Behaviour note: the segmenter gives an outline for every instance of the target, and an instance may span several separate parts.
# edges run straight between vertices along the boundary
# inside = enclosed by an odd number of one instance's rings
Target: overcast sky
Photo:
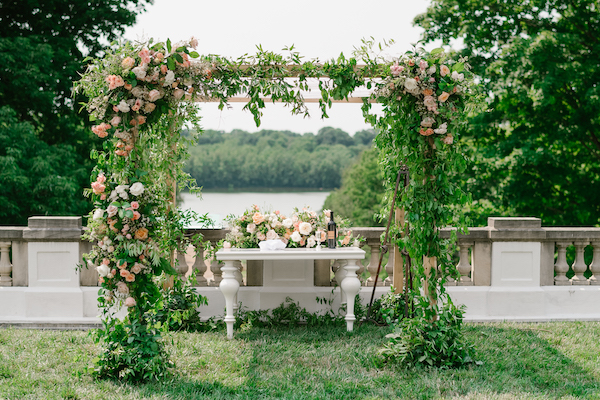
[[[346,57],[351,57],[354,48],[361,45],[361,39],[373,37],[378,41],[393,39],[396,43],[390,52],[398,55],[412,48],[411,44],[419,40],[423,29],[411,26],[413,18],[426,10],[430,0],[373,0],[369,1],[345,0],[306,0],[302,1],[248,0],[205,1],[193,0],[155,0],[154,5],[149,6],[146,12],[138,16],[138,23],[126,31],[125,37],[130,40],[154,38],[156,42],[169,38],[174,42],[187,39],[195,35],[199,40],[198,52],[202,54],[214,54],[234,58],[256,52],[256,45],[262,45],[263,49],[278,52],[287,46],[294,45],[297,51],[307,59],[318,59],[322,61],[337,58],[342,51]],[[312,118],[306,119],[300,116],[292,116],[282,104],[267,105],[260,129],[255,127],[251,113],[240,110],[244,104],[232,103],[233,110],[219,111],[214,103],[201,104],[202,112],[202,126],[206,129],[229,131],[236,128],[252,132],[262,129],[276,129],[315,133],[325,125],[340,128],[351,134],[370,127],[362,119],[359,104],[334,104],[329,113],[330,119],[321,120],[317,104],[310,104]]]

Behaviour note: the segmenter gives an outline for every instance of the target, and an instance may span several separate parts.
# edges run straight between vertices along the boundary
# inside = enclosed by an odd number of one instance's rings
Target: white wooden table
[[[354,309],[355,296],[359,293],[361,284],[356,273],[359,269],[358,261],[364,259],[365,251],[355,247],[345,247],[333,249],[323,248],[319,250],[313,248],[309,249],[305,248],[276,250],[244,249],[231,248],[217,251],[216,259],[226,264],[221,268],[222,274],[222,280],[220,284],[220,289],[225,298],[226,306],[226,315],[224,320],[227,326],[227,335],[229,339],[233,338],[233,328],[235,321],[234,312],[234,301],[239,289],[239,284],[234,275],[237,269],[234,265],[234,261],[245,260],[275,260],[279,261],[294,260],[317,260],[321,259],[347,261],[343,267],[346,273],[343,277],[340,287],[347,300],[347,311],[345,319],[347,324],[347,330],[352,332],[355,320]]]

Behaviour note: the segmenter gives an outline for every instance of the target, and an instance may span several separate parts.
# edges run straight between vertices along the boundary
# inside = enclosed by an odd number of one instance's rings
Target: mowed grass
[[[351,334],[343,328],[308,329],[304,327],[277,330],[251,329],[236,333],[234,340],[228,341],[222,332],[193,334],[187,333],[173,333],[165,340],[175,366],[172,377],[164,382],[134,386],[106,380],[96,380],[88,374],[87,368],[99,350],[85,332],[0,329],[0,398],[11,399],[394,399],[398,398],[415,399],[453,398],[466,399],[540,399],[573,398],[600,399],[600,322],[557,322],[539,324],[511,323],[467,324],[465,330],[467,337],[477,348],[476,359],[484,363],[457,370],[423,369],[406,369],[399,366],[381,366],[374,360],[390,329],[364,325]]]

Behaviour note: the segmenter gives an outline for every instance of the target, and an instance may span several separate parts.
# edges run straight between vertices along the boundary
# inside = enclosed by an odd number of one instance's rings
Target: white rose
[[[294,231],[291,236],[291,240],[297,243],[301,241],[302,239],[300,232],[296,231]]]
[[[129,112],[130,111],[130,107],[124,100],[120,100],[122,101],[117,105],[117,109],[122,112],[125,113]]]
[[[428,74],[431,75],[435,73],[436,71],[436,66],[434,65],[432,65],[427,71]]]
[[[278,238],[278,234],[272,229],[267,232],[266,237],[267,240],[274,240]]]
[[[254,223],[250,223],[250,225],[249,223],[246,229],[247,232],[251,234],[254,233],[255,229],[256,229],[256,225]]]
[[[99,208],[95,210],[93,215],[93,219],[96,220],[102,219],[104,215],[104,210]]]
[[[298,227],[300,234],[304,235],[308,235],[311,233],[312,229],[312,227],[310,223],[306,222],[301,222]]]
[[[454,80],[463,81],[464,79],[464,74],[459,74],[457,71],[453,71],[451,77]]]
[[[129,190],[132,195],[137,196],[141,195],[144,191],[144,187],[142,183],[140,182],[135,182],[132,186],[131,184],[130,190]]]
[[[99,265],[101,266],[96,267],[96,269],[100,277],[106,277],[110,272],[110,270],[108,266],[104,264]]]
[[[137,98],[141,98],[144,97],[145,93],[144,89],[140,86],[136,86],[131,90],[131,94]]]
[[[447,123],[443,123],[436,129],[434,129],[434,132],[437,134],[446,134],[447,132]]]
[[[230,249],[232,246],[230,242],[226,241],[224,241],[223,244],[223,249]]]
[[[315,236],[310,236],[307,240],[307,247],[310,248],[314,247],[316,243],[316,239]]]
[[[165,80],[163,86],[166,87],[171,86],[173,83],[175,79],[175,76],[173,71],[169,70],[166,75],[165,78]]]
[[[288,218],[285,218],[282,223],[285,228],[290,229],[293,224],[293,223],[292,219]]]
[[[139,66],[132,69],[132,71],[136,76],[137,79],[140,80],[144,79],[146,76],[146,71],[147,67],[146,64],[143,64]]]
[[[418,84],[416,80],[412,78],[406,78],[404,84],[405,88],[409,91],[413,91],[417,89],[418,88]]]

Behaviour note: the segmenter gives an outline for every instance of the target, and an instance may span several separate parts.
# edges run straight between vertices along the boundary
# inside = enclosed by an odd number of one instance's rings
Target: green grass
[[[236,333],[234,340],[228,342],[222,332],[197,334],[179,333],[170,335],[166,342],[175,365],[172,378],[162,383],[131,386],[112,381],[95,380],[88,374],[87,369],[98,350],[86,333],[77,331],[44,331],[9,329],[0,329],[0,398],[13,399],[392,399],[396,398],[417,399],[448,398],[471,399],[515,399],[600,398],[600,322],[563,322],[538,324],[467,324],[465,330],[467,337],[477,348],[476,358],[484,364],[456,370],[405,369],[397,366],[378,367],[374,359],[378,349],[384,342],[388,329],[364,325],[351,334],[340,328],[251,329]]]

